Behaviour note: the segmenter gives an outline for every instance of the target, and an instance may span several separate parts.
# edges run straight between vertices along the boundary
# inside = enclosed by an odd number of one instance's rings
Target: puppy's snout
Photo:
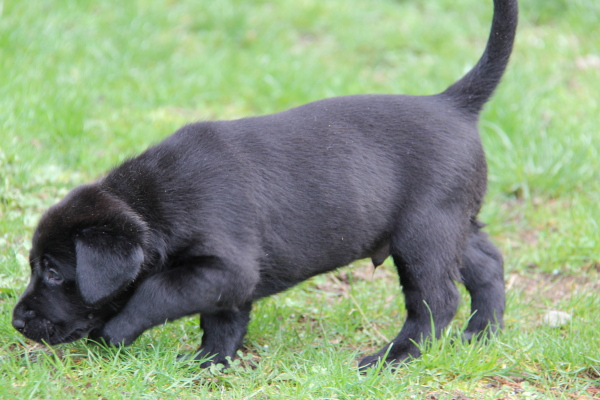
[[[26,322],[31,320],[36,317],[36,313],[32,310],[25,309],[18,307],[13,314],[13,318],[12,323],[13,327],[19,331],[21,331],[25,328]]]
[[[17,330],[21,331],[25,326],[25,322],[23,320],[19,319],[13,319],[12,322],[13,327]]]

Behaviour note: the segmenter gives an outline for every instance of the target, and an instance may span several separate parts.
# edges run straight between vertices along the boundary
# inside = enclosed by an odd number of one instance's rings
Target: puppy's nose
[[[22,330],[25,326],[25,322],[23,320],[17,319],[13,319],[12,322],[13,327],[18,330]]]
[[[36,317],[36,313],[32,310],[22,307],[17,306],[14,311],[13,315],[12,324],[15,329],[22,332],[26,325],[26,322],[31,320]]]

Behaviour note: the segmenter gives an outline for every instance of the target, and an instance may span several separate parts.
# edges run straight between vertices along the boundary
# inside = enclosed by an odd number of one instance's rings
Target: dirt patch
[[[499,389],[506,387],[510,388],[513,393],[520,399],[522,395],[529,394],[530,397],[532,391],[544,396],[552,395],[553,397],[560,398],[563,396],[566,398],[580,400],[594,398],[600,398],[600,386],[594,385],[588,387],[585,394],[577,394],[567,393],[559,388],[548,390],[531,385],[531,383],[520,377],[513,377],[508,379],[497,376],[489,379],[489,383],[484,386],[487,388],[493,387]]]
[[[361,261],[350,267],[342,269],[326,275],[326,280],[316,285],[316,289],[326,292],[335,293],[347,298],[353,282],[384,280],[392,282],[398,286],[398,280],[397,275],[388,268],[384,267],[374,268],[372,263],[365,261]]]
[[[600,281],[594,273],[589,276],[579,276],[556,274],[541,273],[533,274],[512,273],[507,278],[506,291],[516,290],[521,292],[531,299],[534,303],[545,300],[549,300],[553,303],[557,303],[564,300],[568,300],[575,292],[589,292],[591,293],[600,291]]]

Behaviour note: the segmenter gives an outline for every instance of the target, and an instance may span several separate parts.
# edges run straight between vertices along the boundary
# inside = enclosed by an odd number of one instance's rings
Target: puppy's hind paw
[[[391,349],[386,349],[385,353],[383,350],[378,353],[364,357],[359,364],[359,371],[364,374],[371,369],[375,369],[378,373],[383,369],[387,369],[394,371],[405,363],[413,359],[413,356],[404,353],[399,355],[392,354]]]
[[[364,374],[368,372],[370,369],[374,369],[377,373],[384,369],[388,369],[394,372],[406,359],[401,360],[393,359],[384,359],[377,355],[372,355],[363,358],[359,364],[359,371]]]
[[[359,363],[359,370],[361,373],[365,373],[370,369],[375,367],[379,367],[381,364],[382,358],[376,355],[371,355],[363,358]]]
[[[498,335],[499,332],[492,327],[488,327],[482,330],[470,331],[472,330],[466,330],[462,333],[461,337],[464,342],[471,343],[475,342],[486,343],[491,339]]]

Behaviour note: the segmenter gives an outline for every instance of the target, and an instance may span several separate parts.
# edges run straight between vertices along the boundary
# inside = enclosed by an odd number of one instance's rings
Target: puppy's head
[[[13,326],[24,335],[32,340],[54,344],[73,341],[85,336],[92,330],[100,327],[122,307],[128,296],[129,288],[142,269],[147,232],[147,226],[135,212],[124,202],[95,185],[87,185],[75,189],[60,202],[48,210],[39,223],[33,237],[30,255],[31,278],[29,284],[16,305],[13,314]]]

